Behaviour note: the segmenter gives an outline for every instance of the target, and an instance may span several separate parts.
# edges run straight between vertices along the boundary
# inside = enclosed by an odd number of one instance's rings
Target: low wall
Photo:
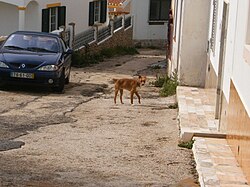
[[[95,41],[90,44],[88,49],[89,53],[97,53],[106,48],[112,48],[118,46],[129,47],[133,47],[133,27],[132,27],[125,29],[124,28],[118,29],[120,30],[114,32],[110,37],[98,43],[99,42]],[[86,49],[85,47],[84,47],[79,50],[84,53]]]

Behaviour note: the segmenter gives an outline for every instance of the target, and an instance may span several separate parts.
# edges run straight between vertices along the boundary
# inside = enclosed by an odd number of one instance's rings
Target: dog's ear
[[[139,79],[141,78],[141,75],[138,75]]]

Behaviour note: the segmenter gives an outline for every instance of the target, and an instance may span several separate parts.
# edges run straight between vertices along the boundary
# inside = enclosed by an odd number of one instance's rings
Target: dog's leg
[[[130,100],[131,98],[131,104],[133,104],[133,99],[134,91],[131,91]]]
[[[120,89],[120,100],[121,104],[124,104],[122,100],[123,93],[123,89]]]
[[[140,100],[140,96],[137,91],[135,93],[138,98],[139,105],[140,104],[141,104]]]
[[[115,91],[114,102],[116,105],[116,100],[118,92],[118,89],[115,89]]]

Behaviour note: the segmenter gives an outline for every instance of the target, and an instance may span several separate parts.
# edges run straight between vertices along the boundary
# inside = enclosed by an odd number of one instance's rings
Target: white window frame
[[[100,23],[101,11],[101,1],[94,1],[94,23]]]
[[[53,7],[49,8],[49,31],[52,32],[52,31],[57,29],[58,25],[58,7]],[[55,23],[52,23],[52,17],[55,17]],[[53,16],[52,14],[52,10],[55,10],[55,14]],[[51,28],[54,27],[51,25],[55,25],[55,29]]]

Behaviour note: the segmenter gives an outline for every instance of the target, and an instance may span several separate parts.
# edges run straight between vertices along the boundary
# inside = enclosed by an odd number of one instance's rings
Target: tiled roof
[[[125,0],[108,0],[108,3],[109,5],[118,6],[122,5],[124,1],[127,1]]]

